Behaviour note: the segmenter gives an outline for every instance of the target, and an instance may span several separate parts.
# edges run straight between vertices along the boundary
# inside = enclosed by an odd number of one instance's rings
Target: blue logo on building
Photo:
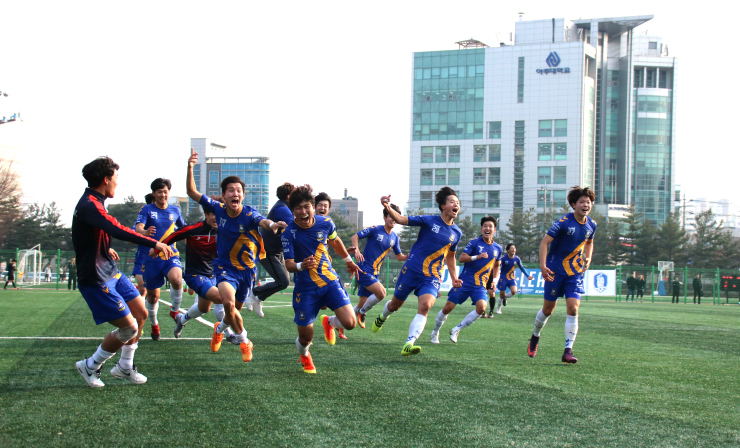
[[[600,293],[602,293],[606,291],[608,283],[608,278],[606,274],[602,273],[599,273],[594,276],[594,286],[596,290]]]
[[[554,51],[550,53],[546,59],[546,62],[549,67],[556,67],[560,64],[561,60],[559,56],[556,51],[555,53]]]

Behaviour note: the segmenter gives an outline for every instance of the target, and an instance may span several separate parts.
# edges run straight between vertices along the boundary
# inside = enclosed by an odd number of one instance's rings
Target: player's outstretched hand
[[[584,265],[583,272],[585,272],[589,269],[591,261],[591,259],[589,258],[584,258],[583,261],[584,261]]]
[[[152,237],[156,232],[156,227],[154,226],[150,226],[149,228],[144,231],[147,233],[143,234],[148,237]]]
[[[188,160],[188,165],[190,168],[194,167],[197,162],[198,158],[198,153],[194,151],[194,150],[191,146],[191,154]]]
[[[151,247],[148,253],[148,254],[150,258],[155,258],[157,255],[157,253],[155,249]]]
[[[534,278],[535,277],[531,275],[527,278],[530,280],[533,280]]]
[[[351,274],[351,278],[356,276],[359,277],[359,273],[364,273],[354,262],[350,261],[348,262],[347,263],[347,272]]]
[[[120,258],[116,251],[112,248],[111,249],[110,247],[109,252],[111,256],[114,261],[119,261],[120,259]]]
[[[278,232],[278,229],[284,229],[288,226],[287,225],[286,223],[282,221],[277,221],[279,222],[273,222],[270,227],[274,234]]]
[[[463,281],[459,279],[454,279],[456,280],[452,280],[452,285],[454,288],[458,288],[462,287],[463,283]]]
[[[550,269],[545,266],[540,265],[540,269],[542,274],[545,280],[546,281],[550,281],[550,282],[554,280],[554,273]]]
[[[364,262],[365,260],[363,254],[354,246],[350,246],[350,247],[346,249],[349,255],[353,255],[355,256],[357,261],[360,262]]]
[[[316,269],[318,267],[318,263],[314,257],[312,256],[306,258],[301,262],[301,266],[302,270]]]
[[[390,203],[390,200],[391,196],[389,193],[389,195],[381,197],[381,203],[385,208],[385,205]]]
[[[486,259],[488,258],[488,254],[487,252],[483,252],[477,257],[480,258]]]
[[[155,249],[159,252],[164,254],[165,259],[169,259],[174,256],[174,253],[171,247],[162,243],[163,242],[157,242]]]

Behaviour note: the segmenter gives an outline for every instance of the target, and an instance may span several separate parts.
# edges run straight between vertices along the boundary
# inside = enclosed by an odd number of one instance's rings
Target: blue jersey
[[[455,224],[447,225],[439,215],[425,215],[423,216],[408,216],[408,225],[421,227],[417,241],[413,245],[408,258],[404,266],[407,270],[440,280],[445,258],[449,251],[455,252],[463,232]]]
[[[372,226],[357,233],[359,239],[367,238],[367,242],[363,254],[365,261],[359,265],[361,270],[367,274],[378,275],[384,259],[392,248],[395,255],[401,254],[400,244],[398,236],[393,231],[387,232],[384,226]]]
[[[148,253],[150,248],[145,246],[139,245],[138,244],[137,249],[135,256],[135,259],[141,260],[143,257],[148,256]],[[137,215],[137,219],[143,209],[143,207],[141,207]],[[135,222],[132,228],[132,230],[136,231],[136,222]]]
[[[214,266],[231,271],[243,271],[255,269],[256,263],[265,256],[263,242],[259,232],[259,223],[265,218],[250,206],[242,206],[241,212],[235,217],[230,217],[223,203],[216,201],[203,194],[199,202],[203,207],[204,211],[214,213],[216,218],[218,233],[216,248],[217,258],[214,262]]]
[[[597,224],[594,220],[587,216],[585,224],[581,224],[576,221],[573,213],[569,213],[554,223],[547,233],[553,240],[550,244],[550,249],[547,259],[547,267],[557,274],[568,276],[572,276],[583,272],[584,262],[583,264],[582,255],[587,241],[593,239]]]
[[[465,286],[469,284],[472,285],[485,287],[495,262],[501,259],[502,249],[500,245],[495,242],[488,244],[481,235],[469,241],[463,252],[471,256],[477,256],[487,252],[489,258],[478,258],[473,261],[465,263],[460,278]]]
[[[318,264],[314,269],[297,271],[294,275],[295,286],[314,286],[322,287],[339,278],[332,266],[329,258],[327,242],[337,238],[336,227],[331,218],[316,215],[314,224],[306,229],[299,226],[294,221],[289,224],[282,234],[283,251],[285,260],[293,260],[298,263],[309,257],[314,257]]]
[[[179,227],[183,227],[185,223],[179,207],[170,205],[163,209],[159,208],[155,203],[144,205],[140,211],[135,224],[144,223],[144,231],[154,225],[156,230],[151,238],[162,241],[171,234],[175,232]],[[170,246],[175,254],[179,254],[175,243]],[[159,257],[164,261],[165,255],[160,252]]]
[[[515,280],[516,273],[515,271],[517,266],[528,278],[529,274],[526,270],[521,263],[521,259],[516,255],[511,259],[507,253],[502,257],[501,266],[501,273],[500,278],[508,280]]]

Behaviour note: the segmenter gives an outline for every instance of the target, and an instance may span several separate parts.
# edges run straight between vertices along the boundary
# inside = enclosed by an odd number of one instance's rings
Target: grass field
[[[424,347],[419,356],[404,358],[400,354],[415,308],[415,299],[391,317],[379,334],[358,328],[348,333],[349,339],[329,348],[319,331],[311,351],[319,374],[303,374],[294,343],[296,335],[289,294],[274,296],[263,320],[244,311],[245,325],[256,348],[253,362],[243,364],[237,347],[225,343],[217,355],[210,352],[208,339],[141,341],[135,362],[150,381],[137,387],[108,374],[118,356],[103,366],[104,389],[88,388],[73,364],[94,351],[100,339],[52,339],[59,337],[103,337],[111,328],[95,325],[83,299],[73,292],[0,290],[0,446],[215,446],[447,447],[486,446],[740,446],[740,306],[628,303],[592,300],[581,305],[580,330],[574,349],[579,364],[562,365],[564,304],[557,308],[544,330],[536,359],[526,356],[526,346],[541,299],[510,300],[502,315],[480,320],[461,332],[458,345],[441,336],[439,346],[429,344],[429,333],[443,301],[437,303],[419,343]],[[183,332],[183,338],[209,338],[213,330],[198,322],[190,322]],[[467,303],[454,310],[442,331],[444,335],[472,309]],[[170,336],[174,325],[162,305],[159,320],[164,338]]]

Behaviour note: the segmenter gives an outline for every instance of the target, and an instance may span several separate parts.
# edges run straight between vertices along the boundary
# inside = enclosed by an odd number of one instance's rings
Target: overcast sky
[[[704,2],[689,9],[674,2],[521,2],[515,6],[492,1],[463,3],[428,1],[326,2],[74,2],[3,1],[0,16],[0,90],[11,96],[0,98],[0,116],[20,111],[25,122],[0,126],[0,144],[22,149],[24,194],[27,200],[60,204],[67,223],[86,183],[79,173],[83,165],[99,155],[109,155],[121,165],[116,203],[131,194],[141,201],[153,177],[171,177],[174,195],[185,195],[184,180],[190,137],[208,137],[223,142],[243,155],[270,157],[270,195],[281,182],[306,183],[339,199],[346,187],[365,212],[365,224],[380,222],[379,196],[391,193],[393,201],[405,206],[408,196],[408,165],[412,52],[456,49],[454,42],[472,37],[495,46],[499,36],[512,32],[521,10],[527,19],[616,17],[653,14],[655,18],[637,30],[660,36],[679,60],[677,71],[677,180],[689,197],[733,198],[737,183],[735,141],[729,138],[739,96],[732,80],[739,61],[732,51],[736,15],[725,2]]]

